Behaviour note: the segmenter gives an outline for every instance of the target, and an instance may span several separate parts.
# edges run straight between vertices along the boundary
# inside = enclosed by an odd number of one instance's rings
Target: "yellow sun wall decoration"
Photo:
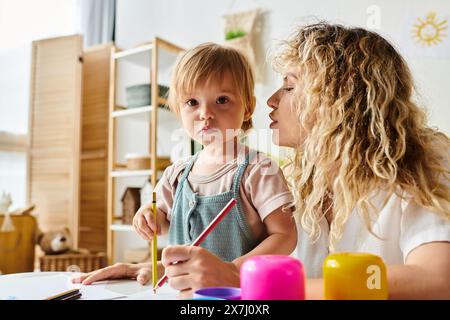
[[[435,12],[430,12],[426,17],[424,21],[421,17],[417,18],[416,22],[413,26],[412,34],[413,34],[414,41],[422,46],[435,46],[442,42],[445,37],[447,37],[446,32],[448,28],[448,20],[445,19],[441,20],[438,19]]]

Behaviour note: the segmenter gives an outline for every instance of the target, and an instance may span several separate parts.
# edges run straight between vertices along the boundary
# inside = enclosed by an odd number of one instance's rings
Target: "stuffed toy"
[[[61,254],[70,251],[71,247],[71,241],[70,230],[67,228],[65,228],[60,230],[47,232],[39,232],[37,239],[37,243],[45,254],[50,255]]]

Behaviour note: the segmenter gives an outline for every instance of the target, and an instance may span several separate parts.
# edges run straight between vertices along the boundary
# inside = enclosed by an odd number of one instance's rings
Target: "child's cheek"
[[[182,111],[180,114],[182,125],[184,129],[188,134],[192,139],[192,137],[194,129],[194,120],[190,115],[189,117],[189,113]]]
[[[190,113],[188,112],[184,114],[182,113],[181,112],[180,116],[183,128],[187,135],[192,139],[199,143],[203,142],[202,141],[201,137],[196,133],[201,127],[202,123],[195,116],[192,112]]]

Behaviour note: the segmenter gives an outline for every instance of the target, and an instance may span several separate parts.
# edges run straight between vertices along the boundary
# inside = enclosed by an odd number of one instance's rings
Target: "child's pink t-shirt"
[[[255,240],[260,241],[268,236],[263,222],[266,217],[280,207],[285,206],[293,202],[293,197],[289,189],[282,171],[274,161],[262,153],[257,153],[250,161],[242,176],[240,187],[240,194],[243,210],[245,212],[248,224]],[[188,181],[192,190],[200,196],[206,196],[213,195],[229,191],[232,187],[233,179],[237,169],[243,158],[241,153],[239,157],[225,164],[208,176],[201,176],[193,174],[191,170],[188,176]],[[170,221],[171,210],[175,196],[176,189],[183,172],[185,168],[192,156],[180,159],[166,169],[163,174],[155,189],[158,196],[157,203],[157,208],[168,214],[166,218]],[[287,209],[285,214],[291,214],[291,210]]]

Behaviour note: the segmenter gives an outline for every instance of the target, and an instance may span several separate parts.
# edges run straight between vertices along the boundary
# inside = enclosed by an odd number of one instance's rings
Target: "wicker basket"
[[[137,154],[130,153],[125,155],[126,164],[120,165],[120,168],[125,168],[129,170],[146,170],[151,168],[151,155]],[[170,157],[158,157],[156,163],[156,170],[165,170],[171,163]]]
[[[126,157],[126,166],[128,170],[141,170],[150,169],[151,163],[151,159],[150,155],[129,154],[127,154]]]
[[[55,255],[45,255],[39,258],[40,266],[40,271],[61,271],[84,272],[90,272],[95,270],[106,266],[106,255],[103,253],[93,253],[71,252],[71,253]]]

